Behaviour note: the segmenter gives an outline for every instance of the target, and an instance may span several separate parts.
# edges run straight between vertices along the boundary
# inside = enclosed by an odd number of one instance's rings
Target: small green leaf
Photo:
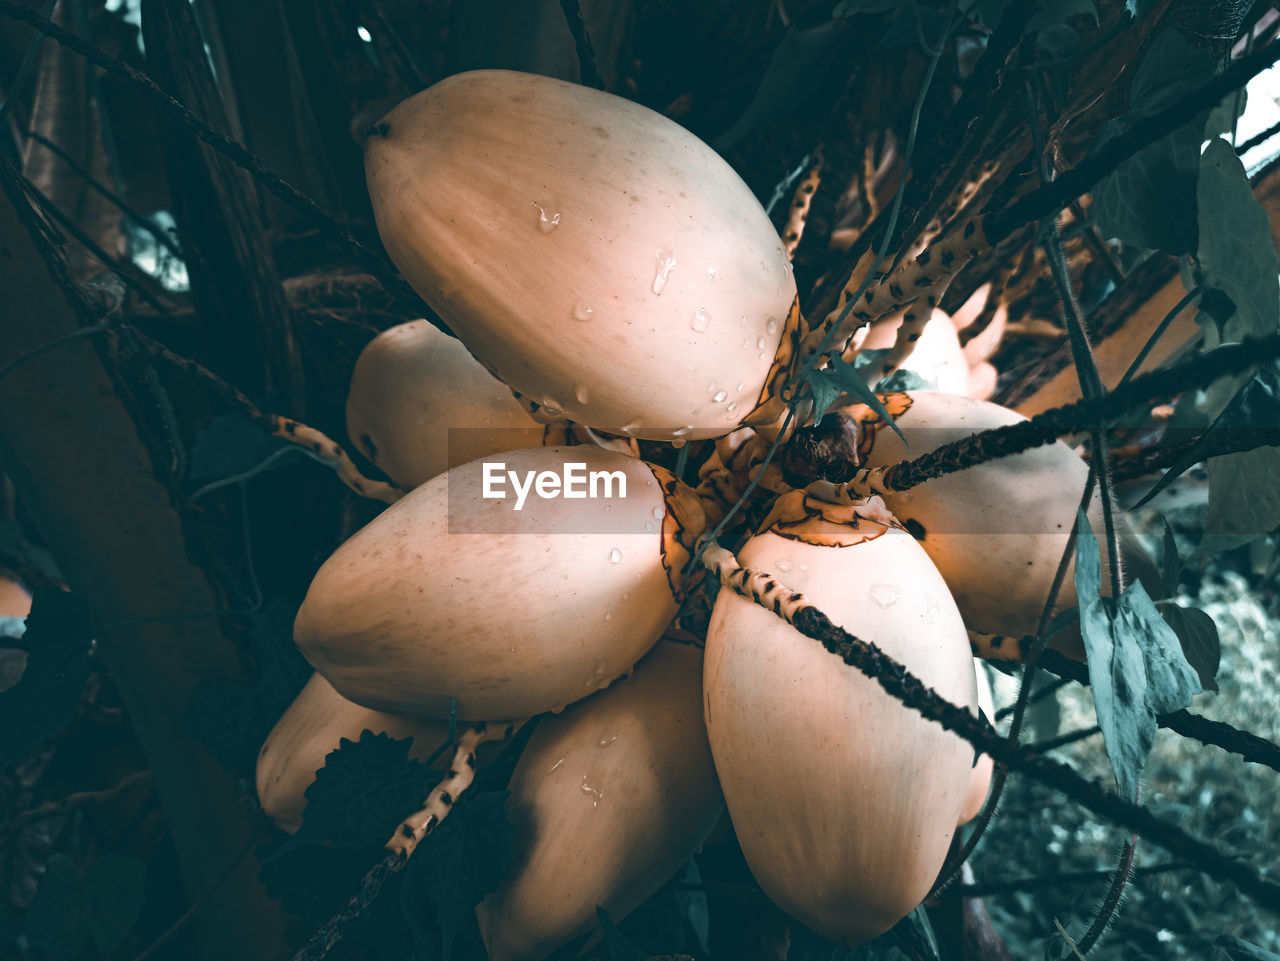
[[[899,368],[887,377],[878,382],[873,390],[875,394],[917,390],[936,391],[938,386],[913,371],[903,368]]]
[[[1196,672],[1203,689],[1217,692],[1216,674],[1220,663],[1220,641],[1218,631],[1212,618],[1204,611],[1194,607],[1185,607],[1169,604],[1161,607],[1161,614],[1177,637],[1186,660]]]
[[[596,905],[596,914],[603,933],[604,940],[610,954],[611,961],[645,961],[650,955],[635,945],[620,931],[602,906]]]
[[[847,394],[856,402],[865,404],[878,414],[906,444],[906,439],[877,395],[862,378],[860,370],[868,364],[876,361],[886,351],[866,351],[866,356],[860,355],[856,364],[849,364],[838,358],[833,358],[825,369],[808,373],[806,379],[813,391],[815,400],[815,425],[820,424],[822,418],[842,393]]]
[[[1227,935],[1220,935],[1213,943],[1219,948],[1233,961],[1280,961],[1280,955],[1264,949],[1235,937]]]
[[[1162,514],[1161,519],[1163,526],[1163,553],[1161,567],[1162,598],[1170,598],[1176,595],[1182,567],[1182,563],[1177,548],[1173,532],[1166,518]]]
[[[87,606],[75,596],[56,589],[39,588],[33,593],[31,614],[27,617],[24,641],[28,651],[27,665],[21,679],[10,689],[0,694],[0,767],[7,766],[62,729],[74,716],[90,671],[90,652],[92,632]]]
[[[413,738],[394,739],[386,734],[364,730],[357,742],[342,738],[339,748],[326,756],[324,764],[305,793],[306,803],[301,826],[294,837],[295,844],[328,844],[333,846],[357,848],[386,841],[403,818],[417,809],[441,777],[440,773],[409,756]]]
[[[448,961],[455,937],[461,924],[472,916],[474,907],[487,895],[498,888],[513,857],[512,842],[515,832],[506,814],[507,790],[477,794],[468,792],[457,801],[449,815],[419,847],[404,873],[405,878],[401,893],[403,911],[411,923],[426,902],[435,905],[444,961]],[[414,923],[415,934],[421,937],[425,929]]]

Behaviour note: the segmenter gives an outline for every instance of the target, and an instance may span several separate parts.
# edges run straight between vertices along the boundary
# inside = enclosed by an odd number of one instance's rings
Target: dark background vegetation
[[[255,803],[252,769],[261,741],[310,673],[290,641],[291,618],[314,571],[341,541],[377,512],[309,458],[286,455],[217,384],[147,347],[153,341],[202,365],[265,411],[293,415],[341,439],[346,388],[358,351],[380,330],[430,311],[343,238],[379,250],[362,171],[361,140],[368,125],[409,94],[457,70],[497,66],[580,80],[580,60],[560,3],[536,0],[30,0],[0,7],[0,154],[25,180],[0,228],[0,366],[52,342],[58,345],[0,377],[0,565],[38,592],[25,636],[0,649],[3,676],[23,679],[0,696],[0,959],[279,958],[298,945],[360,885],[388,814],[333,796],[348,846],[304,845],[287,852]],[[818,0],[625,0],[581,4],[605,88],[670,116],[716,147],[783,224],[795,174],[820,158],[825,174],[794,264],[806,315],[829,304],[851,265],[831,236],[883,236],[932,42],[953,8],[943,4]],[[1229,55],[1263,47],[1277,30],[1269,3],[1051,1],[1005,43],[1020,71],[1012,81],[981,63],[995,24],[1031,4],[977,0],[947,42],[922,107],[898,231],[928,206],[951,164],[995,156],[1011,180],[1007,200],[1034,183],[1040,158],[1062,171],[1083,160],[1098,141],[1213,75]],[[701,958],[1027,958],[1066,951],[1054,933],[1087,925],[1125,836],[1041,785],[1014,777],[965,883],[929,905],[937,947],[919,916],[885,941],[847,953],[792,925],[755,887],[730,834],[717,839],[595,951],[616,959],[685,953]],[[1103,231],[1079,208],[1066,247],[1071,278],[1100,347],[1177,273],[1174,255],[1206,258],[1195,183],[1167,143],[1140,168],[1122,170],[1093,197]],[[500,873],[509,853],[497,764],[422,859],[349,926],[333,957],[436,957],[455,930],[454,958],[483,957],[469,907]],[[1219,693],[1199,696],[1195,709],[1271,740],[1280,737],[1274,539],[1250,536],[1181,572],[1180,599],[1209,611],[1222,633]],[[1126,904],[1097,958],[1213,958],[1224,934],[1258,946],[1227,945],[1233,958],[1276,958],[1276,923],[1237,891],[1142,847]],[[1193,832],[1265,867],[1277,851],[1275,772],[1162,730],[1147,775],[1146,803]],[[980,256],[947,295],[950,309],[994,279],[1013,325],[994,361],[1001,374],[997,401],[1050,405],[1073,398],[1041,392],[1068,363],[1061,303],[1032,237],[1020,233]],[[36,12],[139,70],[319,206],[315,216],[201,141],[118,72],[95,67],[11,17],[14,7]],[[1157,501],[1188,558],[1205,530],[1205,471],[1196,467]],[[1036,705],[1028,739],[1044,742],[1094,724],[1089,691],[1074,685]],[[1139,496],[1161,473],[1160,434],[1135,430],[1117,474]],[[402,749],[380,741],[351,776],[421,786]],[[1097,736],[1054,749],[1086,773],[1110,777]],[[1192,143],[1231,130],[1241,102],[1231,98],[1190,134]],[[54,237],[68,271],[54,287],[28,229]],[[1277,186],[1272,167],[1251,171],[1256,202],[1270,212]],[[1134,68],[1160,43],[1177,46],[1166,64],[1147,59],[1147,87],[1132,87]],[[1161,528],[1150,513],[1136,518],[1158,552]],[[1011,702],[1017,685],[999,676],[997,704]],[[1268,467],[1252,467],[1248,483],[1275,483]],[[974,946],[975,930],[1004,941]]]

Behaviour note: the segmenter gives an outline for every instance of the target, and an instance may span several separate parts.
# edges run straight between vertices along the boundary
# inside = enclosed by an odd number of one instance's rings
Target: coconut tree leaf
[[[862,368],[876,361],[889,350],[868,350],[859,355],[855,363],[849,364],[838,358],[833,358],[825,369],[808,373],[806,379],[813,391],[815,402],[815,425],[820,424],[823,416],[842,394],[848,394],[857,402],[865,404],[877,413],[898,435],[906,444],[906,439],[873,389],[866,384],[860,373]]]

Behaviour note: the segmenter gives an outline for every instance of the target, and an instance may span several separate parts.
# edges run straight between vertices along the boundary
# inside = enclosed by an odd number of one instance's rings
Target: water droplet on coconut
[[[707,271],[709,279],[714,279],[716,272],[716,268],[712,267],[708,267],[708,271]]]
[[[766,332],[770,334],[777,332],[778,322],[776,319],[770,319],[766,325]]]
[[[635,419],[630,423],[621,428],[621,432],[627,435],[631,435],[637,432],[641,428],[641,423],[639,419]]]
[[[616,564],[620,563],[622,559],[622,553],[617,547],[611,550],[609,557],[611,563]]]
[[[766,340],[763,336],[757,339],[756,345],[757,349],[763,350],[766,346]]]
[[[658,251],[655,275],[652,286],[652,290],[655,295],[660,295],[665,288],[670,272],[676,268],[677,262],[669,250]]]
[[[584,385],[579,385],[575,390],[575,395],[577,400],[580,404],[584,404],[588,403],[589,397],[589,393],[588,388]]]
[[[691,323],[691,328],[697,332],[703,332],[707,330],[709,326],[709,316],[704,307],[700,306],[694,311]]]
[[[869,596],[881,607],[888,608],[894,605],[902,595],[902,589],[894,585],[880,583],[872,585],[869,589]]]
[[[741,393],[745,388],[745,382],[739,382],[736,388],[736,392]]]
[[[604,621],[611,621],[613,618],[613,612],[607,612],[604,616]]]
[[[563,765],[565,758],[560,758],[551,769],[549,773],[554,773],[557,769]]]
[[[750,349],[751,343],[750,338],[744,340],[742,345],[743,349]]]
[[[789,572],[792,568],[792,561],[785,559],[780,559],[776,565],[778,570],[783,573]]]
[[[727,405],[726,410],[727,412],[731,413],[735,411],[737,407],[737,402],[731,402]]]
[[[723,402],[728,398],[728,393],[724,390],[720,390],[712,398],[713,402],[718,404]]]
[[[598,739],[597,746],[604,749],[614,743],[617,739],[617,735],[616,734]]]
[[[554,212],[549,216],[546,210],[540,205],[535,202],[531,204],[539,209],[539,221],[538,226],[541,233],[548,234],[554,230],[559,224],[561,220],[561,216],[560,212]]]
[[[594,311],[593,307],[585,305],[575,305],[572,312],[574,318],[579,321],[584,322],[590,321],[593,317]]]
[[[692,426],[683,426],[672,431],[672,436],[677,438],[684,437],[688,437],[691,433],[693,429]]]
[[[582,794],[593,796],[593,808],[598,808],[604,793],[603,789],[598,790],[589,786],[587,776],[584,775],[581,787]]]

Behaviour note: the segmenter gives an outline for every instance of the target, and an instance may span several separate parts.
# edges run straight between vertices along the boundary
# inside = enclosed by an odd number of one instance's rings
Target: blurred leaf
[[[102,957],[110,957],[137,921],[143,903],[147,863],[141,859],[118,854],[106,854],[90,864],[84,873],[83,892],[90,906],[88,917],[89,932]]]
[[[75,595],[52,588],[38,588],[33,593],[31,614],[27,617],[24,639],[28,652],[26,669],[17,684],[0,695],[0,767],[7,766],[62,729],[74,716],[90,671],[90,653],[92,630],[87,606]]]
[[[1173,532],[1166,518],[1161,514],[1161,519],[1163,526],[1163,548],[1161,568],[1162,598],[1170,598],[1176,595],[1182,567],[1182,563],[1177,548]]]
[[[909,957],[924,961],[940,961],[940,951],[936,936],[923,905],[919,905],[892,928],[889,934]]]
[[[879,393],[904,392],[914,390],[937,391],[937,386],[915,372],[904,368],[899,368],[887,377],[882,379],[875,385],[874,392]]]
[[[416,913],[422,911],[424,902],[434,904],[440,933],[443,959],[448,960],[459,926],[474,915],[473,909],[485,896],[498,888],[513,857],[512,843],[515,832],[505,813],[509,791],[495,791],[477,795],[469,792],[458,799],[448,817],[421,843],[405,870],[401,898],[402,910],[412,923]],[[414,924],[415,934],[419,934],[420,927]]]
[[[1280,955],[1263,949],[1255,945],[1232,936],[1226,935],[1221,935],[1213,942],[1233,961],[1280,961]]]
[[[1134,798],[1156,731],[1155,715],[1185,708],[1200,689],[1196,676],[1183,655],[1178,638],[1161,617],[1139,582],[1132,582],[1118,600],[1101,597],[1102,573],[1098,544],[1084,513],[1080,512],[1074,577],[1080,609],[1081,627],[1095,704],[1107,751],[1122,796]]]
[[[1197,251],[1197,183],[1201,169],[1200,149],[1209,113],[1207,109],[1173,132],[1146,147],[1122,163],[1094,189],[1091,218],[1104,237],[1117,239],[1127,244],[1177,255]],[[1192,47],[1175,28],[1167,27],[1158,32],[1138,66],[1130,89],[1128,113],[1105,127],[1096,142],[1095,151],[1129,128],[1138,119],[1154,114],[1213,77],[1221,69],[1218,61],[1208,50]]]
[[[1255,449],[1208,458],[1206,465],[1209,476],[1209,499],[1204,536],[1194,555],[1198,559],[1246,543],[1269,533],[1280,525],[1280,486],[1274,482],[1280,470],[1280,447],[1262,446]],[[1273,363],[1257,372],[1229,402],[1212,426],[1210,433],[1237,430],[1274,432],[1275,439],[1280,442],[1280,372]],[[1188,456],[1214,443],[1212,436]]]
[[[313,672],[292,641],[292,624],[296,608],[280,599],[275,599],[253,615],[253,623],[246,639],[246,645],[258,670],[253,684],[206,682],[194,692],[184,720],[188,732],[203,744],[228,768],[246,776],[252,776],[261,745]]]
[[[394,739],[386,734],[364,730],[357,742],[342,738],[338,749],[328,754],[322,767],[305,793],[306,804],[301,825],[294,838],[294,844],[326,844],[337,847],[356,848],[386,842],[403,818],[419,808],[429,792],[441,780],[441,773],[408,756],[413,739]]]
[[[1203,689],[1217,692],[1216,673],[1220,663],[1220,641],[1216,624],[1206,612],[1194,607],[1185,607],[1169,604],[1161,608],[1162,615],[1177,637],[1187,661],[1197,674]]]
[[[72,961],[81,955],[87,942],[92,939],[102,957],[110,957],[136,922],[142,905],[146,863],[140,859],[117,854],[104,855],[89,865],[82,880],[74,862],[64,854],[56,853],[50,857],[25,923],[27,937],[54,961]]]
[[[1197,187],[1198,250],[1198,282],[1203,286],[1223,291],[1237,308],[1223,328],[1224,341],[1238,341],[1247,336],[1264,336],[1280,328],[1280,260],[1271,241],[1268,215],[1255,196],[1244,167],[1228,141],[1215,137],[1199,158],[1199,179]]]
[[[611,961],[645,961],[650,957],[649,953],[642,950],[630,941],[626,937],[616,926],[602,906],[596,905],[596,914],[603,933],[604,940],[610,954]]]
[[[360,849],[340,848],[308,844],[284,851],[259,849],[260,866],[259,877],[268,895],[282,902],[286,909],[313,926],[318,926],[330,919],[355,892],[363,876],[388,853],[381,844]]]
[[[790,28],[774,51],[754,97],[744,112],[730,128],[713,141],[714,148],[721,154],[730,149],[748,134],[774,122],[815,89],[839,53],[841,44],[850,35],[841,21],[833,20],[808,29]]]
[[[215,418],[195,436],[188,474],[188,480],[218,479],[240,474],[255,468],[278,450],[289,444],[284,439],[275,437],[239,414],[224,414]]]

